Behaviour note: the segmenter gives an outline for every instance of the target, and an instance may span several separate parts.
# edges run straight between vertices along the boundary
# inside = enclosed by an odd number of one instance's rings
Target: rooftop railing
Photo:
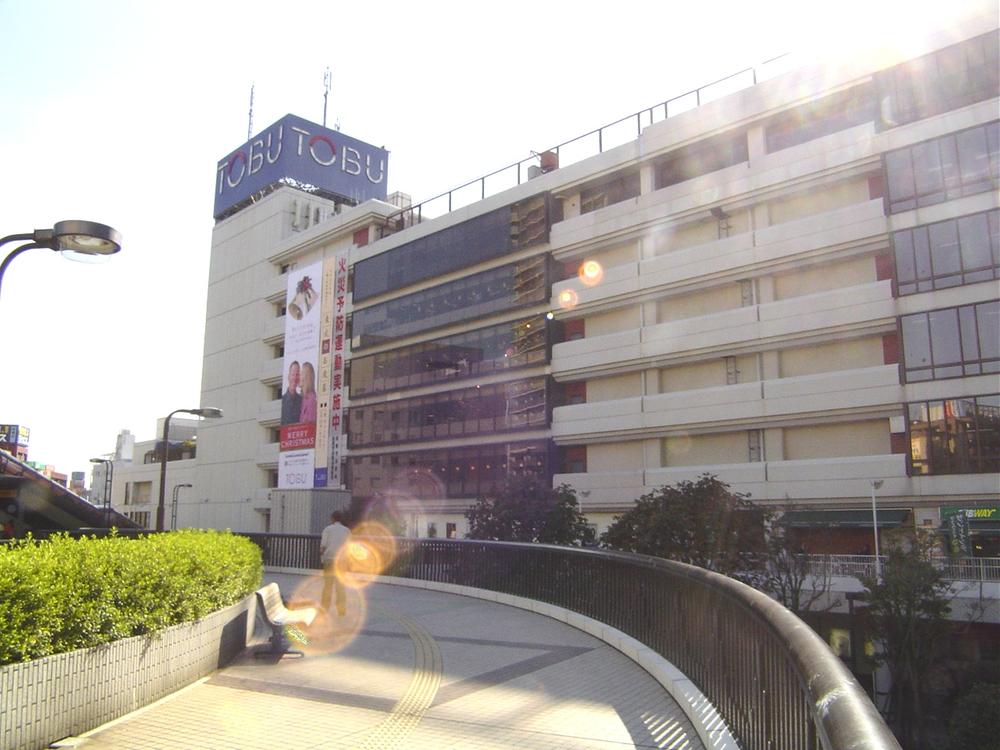
[[[640,555],[545,545],[426,539],[394,539],[398,552],[386,575],[474,587],[537,600],[568,609],[611,626],[645,644],[680,669],[708,697],[744,750],[899,750],[899,745],[867,696],[838,657],[810,627],[767,596],[726,576],[684,564]],[[247,534],[263,551],[265,565],[307,569],[320,568],[318,535]]]
[[[534,152],[528,157],[390,215],[383,231],[385,236],[427,219],[442,215],[518,185],[530,178],[527,167],[543,162],[546,154],[554,154],[555,166],[564,167],[636,139],[640,136],[644,127],[696,108],[707,102],[749,87],[785,71],[792,55],[787,53],[763,62],[759,66],[749,67],[646,108],[540,152]]]

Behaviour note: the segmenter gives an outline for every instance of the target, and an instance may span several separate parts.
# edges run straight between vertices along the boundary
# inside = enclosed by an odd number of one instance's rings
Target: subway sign
[[[387,194],[387,170],[388,152],[330,129],[289,114],[255,136],[249,141],[218,162],[215,180],[214,218],[218,219],[234,207],[270,185],[284,183],[307,191],[318,190],[340,196],[359,203],[371,199],[385,199]]]

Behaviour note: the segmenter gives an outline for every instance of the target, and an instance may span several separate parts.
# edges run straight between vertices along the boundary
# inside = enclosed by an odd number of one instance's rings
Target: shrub
[[[259,586],[262,570],[260,550],[247,539],[223,532],[188,530],[133,539],[117,537],[73,539],[63,533],[44,541],[27,539],[0,546],[0,665],[97,645],[131,636],[152,633],[174,624],[196,620],[217,609],[236,603]]]

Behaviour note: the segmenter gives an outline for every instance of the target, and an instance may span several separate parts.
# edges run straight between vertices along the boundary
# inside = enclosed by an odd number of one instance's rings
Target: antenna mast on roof
[[[328,97],[331,87],[331,72],[329,67],[327,67],[324,74],[324,93],[323,97],[324,101],[323,110],[323,119],[322,123],[323,127],[326,127],[327,119],[327,107]]]
[[[253,121],[253,109],[254,89],[254,85],[252,82],[251,86],[249,106],[248,121],[248,135],[247,140],[250,141],[252,137]]]

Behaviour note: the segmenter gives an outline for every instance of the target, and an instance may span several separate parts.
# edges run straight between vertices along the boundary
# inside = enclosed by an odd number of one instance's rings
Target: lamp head
[[[83,220],[67,220],[56,223],[52,231],[53,249],[68,253],[77,253],[85,255],[109,255],[118,252],[121,248],[121,234],[112,227],[95,222]]]
[[[223,412],[221,409],[213,407],[204,407],[198,409],[190,410],[190,413],[205,418],[219,418],[223,417]]]
[[[98,458],[92,458],[89,462],[96,464],[104,463],[108,463],[109,461],[108,459]]]

